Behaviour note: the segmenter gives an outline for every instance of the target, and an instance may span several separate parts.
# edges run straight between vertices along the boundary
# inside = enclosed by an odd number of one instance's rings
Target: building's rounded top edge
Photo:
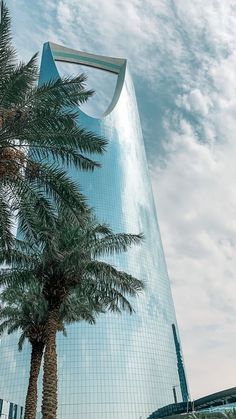
[[[117,74],[119,74],[123,66],[126,64],[127,60],[123,58],[112,57],[90,53],[70,48],[57,44],[48,41],[48,43],[52,52],[53,58],[57,61],[72,63],[76,63],[96,68]]]
[[[48,42],[44,45],[48,45],[51,51],[54,61],[83,65],[95,68],[112,73],[117,75],[117,81],[115,90],[111,101],[107,109],[104,113],[100,118],[96,118],[89,115],[86,115],[93,119],[103,119],[111,113],[115,107],[119,99],[123,86],[126,72],[127,60],[123,58],[119,58],[100,55],[95,54],[77,50],[73,49],[51,42]]]

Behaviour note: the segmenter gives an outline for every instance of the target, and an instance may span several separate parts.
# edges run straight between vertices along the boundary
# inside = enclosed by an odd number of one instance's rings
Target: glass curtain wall
[[[59,419],[144,419],[159,407],[174,402],[174,396],[178,402],[183,400],[177,363],[178,359],[172,325],[175,325],[176,337],[178,333],[174,308],[158,224],[140,124],[134,89],[126,60],[87,54],[47,42],[44,46],[40,74],[40,83],[59,77],[57,61],[87,65],[112,72],[117,79],[116,89],[110,105],[101,119],[93,118],[80,111],[79,123],[88,129],[104,136],[109,140],[108,151],[101,159],[102,167],[93,173],[87,173],[71,170],[70,175],[78,181],[100,220],[106,222],[117,232],[144,233],[145,241],[141,246],[132,249],[124,255],[117,256],[111,261],[119,268],[128,272],[145,281],[146,291],[133,302],[137,314],[107,315],[101,316],[94,327],[81,322],[68,328],[68,338],[58,335],[59,373]],[[0,376],[5,379],[0,381],[0,396],[20,405],[24,402],[28,376],[29,348],[25,348],[21,354],[17,353],[16,337],[7,337],[0,340]]]

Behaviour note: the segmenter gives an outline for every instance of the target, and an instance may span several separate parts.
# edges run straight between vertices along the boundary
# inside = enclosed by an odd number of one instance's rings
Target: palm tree
[[[102,138],[77,126],[78,112],[72,111],[80,104],[88,100],[94,91],[84,89],[86,78],[83,74],[73,78],[65,78],[51,81],[39,87],[35,86],[38,78],[37,55],[33,56],[28,63],[17,64],[15,51],[11,44],[10,19],[9,12],[5,3],[1,1],[0,20],[0,246],[8,251],[14,241],[12,231],[14,217],[18,218],[20,227],[23,232],[32,235],[38,218],[50,223],[55,223],[55,207],[63,201],[73,212],[84,210],[86,206],[77,184],[70,179],[62,167],[72,166],[85,170],[93,170],[101,164],[86,157],[87,153],[100,154],[104,152],[107,142]]]
[[[1,301],[0,314],[0,336],[5,332],[10,334],[19,330],[20,334],[17,348],[21,351],[26,338],[31,346],[31,357],[29,381],[26,398],[25,407],[24,419],[35,419],[37,406],[37,383],[46,341],[46,324],[48,312],[48,304],[43,295],[43,286],[37,281],[32,280],[26,284],[20,283],[5,288],[1,293],[0,297]],[[67,296],[60,308],[59,319],[57,325],[57,331],[62,331],[66,337],[66,330],[65,325],[84,320],[92,324],[95,323],[95,317],[100,312],[104,312],[105,307],[103,302],[99,297],[99,293],[94,289],[85,286],[75,290]]]
[[[43,297],[40,283],[31,281],[31,283],[27,285],[27,287],[20,283],[6,289],[1,293],[0,326],[0,335],[6,332],[10,334],[20,329],[21,332],[18,343],[18,348],[21,352],[25,338],[31,343],[31,355],[30,374],[28,387],[25,406],[25,419],[35,419],[37,404],[37,382],[43,355],[45,344],[45,326],[47,311],[47,302]]]
[[[100,224],[91,214],[84,222],[82,226],[73,216],[61,211],[58,217],[56,228],[52,228],[50,232],[41,242],[40,247],[37,243],[35,254],[31,248],[32,263],[24,266],[24,257],[21,257],[21,268],[13,267],[3,272],[0,276],[0,285],[12,284],[33,278],[43,285],[43,294],[48,304],[48,316],[46,326],[46,345],[44,354],[43,397],[42,407],[43,419],[56,419],[57,411],[57,362],[56,341],[57,327],[61,308],[68,297],[74,290],[83,287],[89,287],[89,293],[96,292],[97,298],[102,304],[105,311],[115,311],[120,313],[125,310],[132,314],[133,308],[126,296],[135,297],[144,287],[144,283],[125,272],[120,271],[109,263],[100,258],[127,251],[130,246],[139,244],[143,238],[142,234],[114,234],[106,224]]]

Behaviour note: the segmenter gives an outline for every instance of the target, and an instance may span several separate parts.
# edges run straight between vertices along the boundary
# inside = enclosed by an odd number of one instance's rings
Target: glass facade
[[[59,77],[56,61],[71,62],[88,65],[112,72],[117,79],[115,94],[107,111],[101,119],[92,118],[81,111],[78,121],[88,129],[103,135],[109,140],[108,152],[101,158],[102,168],[91,174],[71,170],[70,175],[78,180],[100,220],[109,223],[115,231],[132,233],[143,232],[145,236],[144,244],[112,259],[115,266],[129,272],[146,283],[146,291],[133,302],[136,311],[135,315],[103,315],[98,320],[95,327],[82,323],[68,327],[68,338],[58,335],[59,391],[58,419],[144,419],[159,407],[174,402],[173,387],[178,401],[183,401],[180,376],[178,369],[178,354],[176,350],[176,342],[178,334],[174,308],[153,197],[133,85],[125,60],[82,53],[48,43],[44,45],[40,76],[40,83]],[[24,403],[29,365],[29,347],[25,348],[21,354],[17,352],[16,337],[8,337],[0,340],[0,377],[0,396],[20,404]]]

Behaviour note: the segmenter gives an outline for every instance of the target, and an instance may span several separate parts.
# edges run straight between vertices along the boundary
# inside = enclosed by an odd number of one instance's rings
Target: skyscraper
[[[133,302],[136,312],[133,316],[126,314],[101,316],[94,327],[83,323],[71,326],[68,330],[68,338],[58,336],[59,372],[59,419],[143,419],[159,407],[187,397],[187,387],[182,360],[174,308],[158,225],[138,113],[133,85],[127,66],[126,60],[95,55],[73,50],[51,43],[44,44],[40,75],[40,84],[59,77],[57,61],[68,63],[81,64],[113,73],[117,80],[115,92],[111,102],[103,117],[99,119],[91,117],[80,111],[79,123],[88,129],[104,136],[109,140],[108,150],[101,159],[102,168],[93,173],[87,173],[71,170],[70,175],[79,182],[101,221],[106,221],[116,232],[145,233],[145,243],[112,260],[117,267],[124,270],[145,281],[147,290]],[[4,385],[0,382],[0,397],[22,405],[25,396],[27,376],[26,367],[29,355],[27,351],[21,355],[17,354],[17,349],[11,338],[1,342],[0,377],[5,376]]]

